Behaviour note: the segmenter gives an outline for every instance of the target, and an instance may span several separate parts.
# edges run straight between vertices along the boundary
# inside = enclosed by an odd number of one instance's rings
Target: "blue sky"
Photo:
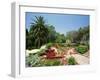
[[[25,22],[26,20],[25,24],[26,22],[26,27],[29,31],[30,27],[31,24],[35,18],[35,16],[43,16],[46,22],[46,24],[49,24],[54,26],[56,31],[56,32],[60,32],[62,34],[67,34],[65,33],[73,30],[77,30],[81,27],[85,27],[85,26],[89,25],[89,19],[90,21],[89,17],[90,19],[89,15],[83,15],[69,14],[54,14],[44,13],[40,13],[26,12],[25,19],[26,17]]]

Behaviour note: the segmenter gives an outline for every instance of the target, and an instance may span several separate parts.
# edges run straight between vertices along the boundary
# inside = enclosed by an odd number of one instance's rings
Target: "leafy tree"
[[[26,49],[32,49],[33,45],[33,37],[30,33],[30,31],[29,33],[27,28],[26,31]]]
[[[28,36],[28,29],[26,27],[26,36]]]
[[[89,26],[81,28],[78,28],[80,29],[76,31],[72,31],[68,32],[66,38],[72,42],[73,43],[80,43],[89,44]]]
[[[55,27],[52,25],[49,26],[48,24],[48,32],[49,30],[48,40],[49,44],[50,42],[54,43],[56,39],[56,34]]]
[[[26,48],[27,50],[29,45],[28,42],[28,30],[26,28]]]
[[[35,16],[35,19],[31,26],[32,26],[32,31],[30,31],[34,34],[33,35],[35,41],[35,45],[37,48],[41,48],[39,47],[41,46],[46,43],[47,43],[48,35],[49,32],[45,23],[44,17],[40,16]]]
[[[84,27],[81,32],[78,33],[81,34],[80,41],[80,43],[85,44],[89,44],[89,26],[85,27]]]
[[[65,43],[66,42],[66,38],[65,38],[64,34],[56,33],[56,38],[55,42],[58,43]]]
[[[68,31],[66,38],[72,42],[76,43],[78,38],[78,32],[76,31],[70,31],[69,33]]]

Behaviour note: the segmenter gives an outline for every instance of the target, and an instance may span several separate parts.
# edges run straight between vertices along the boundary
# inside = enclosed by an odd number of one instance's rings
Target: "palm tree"
[[[39,47],[42,46],[42,45],[47,43],[48,35],[49,32],[47,27],[46,26],[45,22],[44,17],[40,16],[35,16],[35,19],[33,23],[32,24],[31,32],[33,33],[33,36],[35,40],[35,45],[37,48],[41,48]]]

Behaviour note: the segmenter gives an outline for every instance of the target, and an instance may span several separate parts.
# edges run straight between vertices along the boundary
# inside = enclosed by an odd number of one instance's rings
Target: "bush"
[[[83,54],[88,51],[89,47],[88,49],[88,46],[81,46],[83,45],[76,47],[76,49],[78,53]]]
[[[59,43],[57,44],[61,47],[67,47],[67,44],[65,43]]]
[[[34,67],[38,65],[40,61],[40,59],[38,55],[36,54],[34,55],[30,55],[27,57],[26,58],[26,66],[30,67]]]
[[[76,65],[77,63],[74,57],[70,57],[68,60],[68,65]]]
[[[49,43],[46,45],[46,49],[47,48],[53,47],[52,46],[57,48],[58,46],[59,48],[60,43]]]
[[[50,59],[44,61],[40,64],[44,64],[41,66],[56,66],[60,65],[60,61],[58,60],[48,60]]]
[[[49,43],[45,46],[48,48],[52,47],[53,43]]]
[[[60,65],[60,61],[56,60],[53,62],[53,66],[55,66]]]

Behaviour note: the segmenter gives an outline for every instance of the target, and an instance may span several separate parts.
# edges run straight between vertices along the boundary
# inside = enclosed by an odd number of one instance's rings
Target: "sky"
[[[62,34],[66,34],[66,32],[73,31],[73,30],[77,30],[81,27],[84,27],[89,25],[89,22],[90,18],[89,20],[90,16],[89,15],[85,15],[73,14],[56,14],[52,13],[54,14],[48,13],[38,13],[30,12],[26,12],[25,19],[25,21],[26,27],[29,31],[31,23],[33,23],[33,21],[35,18],[35,16],[43,16],[45,21],[46,21],[46,24],[49,24],[54,26],[57,33],[58,32]]]

